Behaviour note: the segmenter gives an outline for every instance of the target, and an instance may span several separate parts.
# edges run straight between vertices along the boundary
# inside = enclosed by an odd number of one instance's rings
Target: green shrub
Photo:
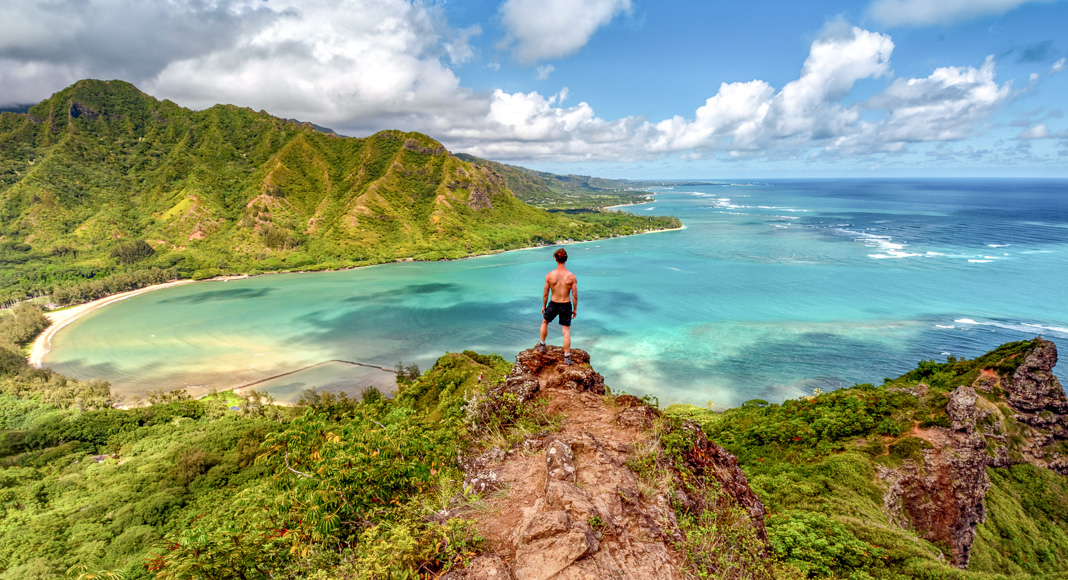
[[[889,455],[892,459],[897,461],[912,460],[917,460],[921,459],[923,450],[932,448],[932,445],[926,440],[916,437],[905,437],[889,446]]]
[[[31,341],[46,328],[50,323],[49,319],[45,316],[41,308],[35,304],[24,302],[13,307],[9,316],[0,317],[0,348],[5,348],[12,350]]]
[[[831,576],[855,578],[872,578],[866,574],[859,576],[852,575],[859,571],[869,572],[881,567],[881,559],[885,551],[860,540],[840,523],[822,513],[800,510],[790,510],[779,514],[774,514],[767,519],[767,529],[772,552],[777,558],[802,570],[811,578]]]
[[[110,256],[115,259],[121,264],[126,265],[134,263],[151,257],[155,252],[151,245],[143,240],[128,240],[121,242],[110,250]]]

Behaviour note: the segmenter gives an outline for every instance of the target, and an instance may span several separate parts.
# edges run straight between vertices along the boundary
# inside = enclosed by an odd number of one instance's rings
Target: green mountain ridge
[[[366,138],[341,137],[309,123],[301,123],[226,104],[195,112],[145,94],[126,82],[83,80],[21,113],[0,112],[0,301],[43,294],[93,279],[157,267],[183,277],[285,270],[330,269],[406,259],[429,260],[453,258],[567,240],[583,240],[679,226],[677,220],[595,212],[581,215],[552,214],[523,203],[508,186],[520,169],[453,156],[439,142],[421,134],[386,130]],[[134,252],[133,241],[147,244]]]

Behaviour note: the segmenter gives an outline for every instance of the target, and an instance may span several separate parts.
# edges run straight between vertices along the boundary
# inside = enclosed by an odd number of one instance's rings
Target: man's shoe
[[[572,365],[574,364],[570,356],[570,354],[565,354],[564,359],[564,364],[568,365]]]
[[[539,343],[535,348],[536,352],[543,354],[546,352],[546,347],[545,343]]]

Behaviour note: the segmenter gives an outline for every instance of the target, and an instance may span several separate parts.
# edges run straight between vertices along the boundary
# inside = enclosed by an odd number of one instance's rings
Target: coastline
[[[169,287],[197,282],[227,281],[276,274],[284,274],[317,273],[348,270],[383,265],[393,263],[418,261],[411,258],[400,258],[391,262],[317,271],[306,270],[267,272],[256,274],[243,274],[225,275],[203,280],[184,279],[167,282],[108,296],[60,310],[45,313],[52,323],[34,340],[28,360],[30,366],[41,369],[43,357],[51,350],[51,338],[63,328],[98,308],[141,294]],[[464,260],[491,256],[507,252],[529,250],[597,241],[640,235],[683,230],[687,227],[684,224],[677,228],[642,231],[624,235],[590,240],[563,240],[556,243],[474,254],[460,258],[446,259],[441,261]],[[639,205],[650,202],[637,203],[614,207],[623,207],[627,205]]]
[[[606,206],[601,209],[605,210],[612,210],[617,208],[621,208],[639,205],[642,205],[655,202],[657,198],[652,198],[652,199],[645,201],[630,203],[616,205],[610,206]]]
[[[118,301],[148,292],[168,287],[190,283],[195,281],[187,278],[187,280],[177,280],[116,294],[64,309],[45,313],[46,317],[50,319],[51,323],[34,341],[28,361],[31,366],[40,368],[43,357],[51,350],[51,339],[59,330],[96,309]]]
[[[686,227],[684,223],[681,227],[653,230],[648,230],[617,236],[587,240],[564,240],[548,244],[524,247],[507,250],[500,250],[495,252],[482,254],[476,254],[455,260],[463,260],[486,257],[507,252],[523,251],[548,248],[558,246],[597,242],[640,235],[652,234],[684,230]]]

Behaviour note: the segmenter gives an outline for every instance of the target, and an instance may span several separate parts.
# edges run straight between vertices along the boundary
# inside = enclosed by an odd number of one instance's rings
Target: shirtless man
[[[547,335],[548,325],[555,317],[559,316],[559,323],[562,327],[565,357],[564,362],[568,365],[573,364],[570,355],[570,321],[577,316],[577,280],[574,274],[566,269],[567,252],[562,248],[553,253],[557,264],[556,268],[546,275],[543,296],[543,319],[540,331],[540,341],[535,349],[541,353],[545,353],[545,340]]]

